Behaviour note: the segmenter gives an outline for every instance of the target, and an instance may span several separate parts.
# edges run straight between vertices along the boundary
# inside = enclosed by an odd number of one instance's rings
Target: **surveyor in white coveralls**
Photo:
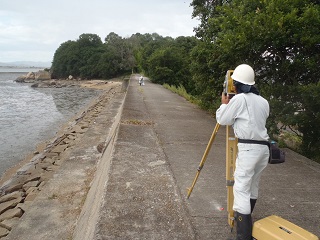
[[[236,166],[234,176],[235,183],[233,188],[234,200],[233,210],[235,211],[235,218],[237,225],[237,240],[252,240],[252,222],[251,215],[258,196],[259,181],[262,171],[268,165],[269,151],[268,142],[269,138],[266,127],[266,121],[269,115],[269,105],[266,99],[260,96],[258,91],[254,86],[255,83],[254,78],[255,77],[254,70],[248,65],[242,64],[235,68],[231,78],[233,79],[237,94],[230,99],[223,92],[222,97],[222,104],[216,112],[216,118],[218,123],[222,125],[232,125],[234,130],[235,135],[238,139],[238,153],[236,161]]]

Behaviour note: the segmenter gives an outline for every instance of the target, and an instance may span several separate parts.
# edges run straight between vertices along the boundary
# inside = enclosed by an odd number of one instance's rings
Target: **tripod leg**
[[[227,196],[227,203],[228,219],[228,223],[231,228],[233,228],[234,224],[235,217],[234,216],[233,206],[234,198],[233,193],[234,177],[235,165],[237,154],[237,139],[234,135],[232,129],[231,131],[231,126],[227,126],[226,133],[226,174]]]
[[[219,123],[216,123],[216,125],[214,129],[208,144],[204,153],[201,161],[197,170],[197,172],[192,184],[190,188],[188,188],[188,191],[187,198],[189,198],[195,185],[198,178],[200,174],[200,172],[203,167],[207,157],[210,151],[212,144],[219,129],[220,125]]]

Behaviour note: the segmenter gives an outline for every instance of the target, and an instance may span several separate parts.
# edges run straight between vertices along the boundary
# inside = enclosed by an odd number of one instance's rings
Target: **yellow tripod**
[[[227,197],[227,203],[228,219],[228,223],[232,229],[234,225],[234,212],[232,208],[233,206],[233,188],[234,180],[233,175],[235,168],[235,164],[237,152],[237,140],[233,133],[230,126],[226,126],[226,175]],[[195,185],[198,178],[206,160],[211,148],[213,142],[219,129],[220,125],[221,124],[217,123],[214,129],[210,139],[198,168],[196,175],[191,186],[188,190],[187,198],[189,198]]]

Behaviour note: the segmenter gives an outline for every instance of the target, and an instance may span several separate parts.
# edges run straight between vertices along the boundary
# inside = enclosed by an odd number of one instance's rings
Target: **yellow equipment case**
[[[254,240],[319,240],[319,238],[313,234],[290,222],[280,217],[275,215],[270,216],[262,219],[255,222],[253,227],[253,231],[252,235]]]

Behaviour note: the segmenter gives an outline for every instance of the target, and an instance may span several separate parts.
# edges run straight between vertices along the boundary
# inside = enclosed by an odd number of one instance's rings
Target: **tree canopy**
[[[58,78],[65,78],[71,75],[75,77],[79,77],[84,79],[101,78],[109,78],[129,72],[135,65],[135,59],[133,53],[133,49],[130,45],[129,41],[124,39],[112,31],[106,36],[104,44],[98,35],[94,34],[83,34],[75,41],[69,41],[62,43],[55,53],[54,56],[51,69],[53,77]]]
[[[211,94],[212,101],[217,101],[217,88],[212,87],[221,84],[225,70],[233,68],[242,63],[250,64],[256,71],[256,81],[263,96],[269,100],[271,107],[271,114],[269,125],[271,132],[279,131],[279,125],[296,133],[302,139],[302,152],[309,157],[319,156],[320,150],[317,146],[320,142],[319,128],[316,123],[320,124],[319,111],[319,100],[320,94],[315,90],[319,88],[320,38],[320,1],[302,0],[288,0],[284,1],[270,0],[248,0],[214,1],[195,0],[191,3],[194,8],[193,16],[199,18],[200,24],[196,31],[196,36],[203,41],[194,53],[193,73],[197,76],[197,84],[204,93],[205,100],[209,100]]]

